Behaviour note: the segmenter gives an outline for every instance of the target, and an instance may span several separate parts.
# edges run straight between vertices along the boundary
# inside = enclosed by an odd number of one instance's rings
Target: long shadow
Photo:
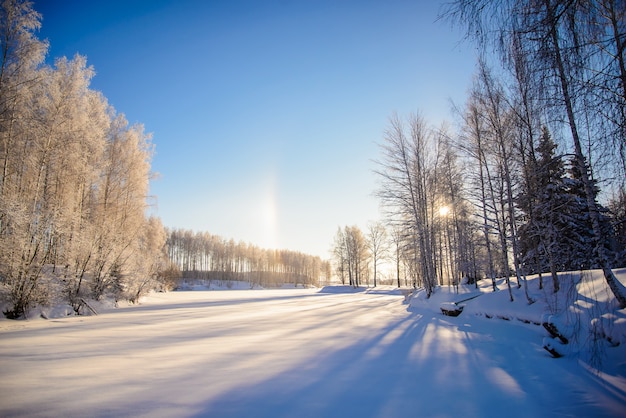
[[[239,305],[255,303],[262,303],[272,301],[277,301],[301,299],[326,296],[331,294],[317,293],[310,293],[312,294],[290,295],[285,295],[262,297],[245,298],[222,300],[213,300],[209,298],[203,301],[189,302],[186,301],[179,304],[150,304],[134,306],[122,308],[118,308],[114,311],[121,312],[128,310],[139,312],[162,311],[167,311],[171,310],[200,308],[201,307]]]
[[[421,322],[416,320],[414,314],[395,322],[382,333],[349,347],[328,353],[320,353],[306,363],[260,383],[237,388],[204,405],[199,417],[217,416],[226,417],[252,416],[259,417],[295,417],[372,416],[372,412],[383,410],[390,400],[394,402],[402,402],[410,395],[413,377],[406,365],[406,360],[415,342],[420,340],[425,329]],[[384,340],[398,329],[402,329],[400,334],[387,345]]]
[[[449,318],[426,312],[409,312],[407,317],[393,323],[381,332],[346,348],[319,354],[305,363],[280,373],[266,380],[234,388],[202,404],[196,417],[339,417],[454,416],[477,417],[583,416],[587,414],[611,417],[615,408],[624,407],[624,393],[604,396],[602,383],[582,379],[579,366],[575,360],[557,363],[546,355],[534,341],[536,329],[519,327],[513,331],[529,341],[521,344],[519,339],[506,338],[511,325],[485,320],[467,323],[461,318]],[[594,399],[605,397],[608,406],[597,407]],[[580,396],[579,389],[589,382],[587,398]],[[546,378],[545,369],[554,367],[554,374]]]

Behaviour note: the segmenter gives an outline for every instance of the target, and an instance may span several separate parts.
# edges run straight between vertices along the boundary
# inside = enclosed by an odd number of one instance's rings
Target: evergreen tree
[[[530,271],[537,273],[549,269],[552,275],[553,283],[555,292],[559,289],[559,284],[557,274],[567,253],[562,241],[562,237],[570,222],[567,218],[569,199],[565,178],[565,168],[562,158],[555,155],[556,144],[554,143],[548,130],[544,126],[537,150],[538,157],[536,170],[528,181],[533,183],[531,187],[526,187],[527,192],[519,195],[517,199],[518,207],[527,215],[532,213],[532,217],[526,216],[526,222],[519,229],[523,262],[528,266]]]
[[[615,253],[610,244],[614,235],[607,208],[599,204],[596,199],[599,191],[595,180],[593,180],[593,189],[595,209],[598,213],[602,239],[598,244],[594,240],[592,220],[586,199],[585,191],[581,173],[578,165],[572,162],[571,167],[568,171],[569,176],[567,184],[570,201],[568,206],[570,223],[568,228],[564,231],[563,238],[568,244],[568,253],[564,260],[563,270],[571,270],[599,268],[601,264],[599,258],[601,254],[595,246],[601,244],[604,248],[603,253],[613,261]]]
[[[524,188],[527,192],[519,195],[517,199],[518,206],[526,215],[526,222],[520,227],[521,249],[524,262],[532,272],[539,273],[547,270],[551,272],[555,292],[559,289],[557,271],[563,271],[596,268],[600,265],[598,252],[595,246],[594,233],[581,174],[578,165],[573,162],[568,170],[562,157],[555,154],[556,145],[552,140],[548,130],[544,128],[537,149],[538,158],[536,170],[528,181],[533,183],[533,187]],[[606,254],[613,254],[610,248],[610,237],[614,236],[606,209],[596,202],[596,210],[600,215],[600,222],[604,239],[602,243]],[[594,202],[599,189],[594,185]]]
[[[614,238],[612,241],[612,247],[615,253],[615,260],[614,265],[617,267],[626,267],[626,191],[622,188],[616,192],[616,195],[611,198],[607,206],[609,210],[614,234]]]

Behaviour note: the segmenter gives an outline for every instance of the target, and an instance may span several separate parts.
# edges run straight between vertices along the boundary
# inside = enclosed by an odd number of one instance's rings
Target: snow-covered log
[[[556,344],[554,339],[547,337],[546,336],[543,340],[543,348],[547,351],[554,357],[556,358],[563,357],[564,354],[560,347]]]
[[[548,331],[553,338],[557,338],[564,344],[568,344],[569,340],[559,331],[552,318],[552,316],[548,316],[544,315],[542,319],[542,324],[544,328]]]
[[[444,302],[440,304],[440,308],[443,314],[447,316],[451,316],[455,317],[460,315],[460,314],[463,310],[463,306],[460,306],[453,302]]]

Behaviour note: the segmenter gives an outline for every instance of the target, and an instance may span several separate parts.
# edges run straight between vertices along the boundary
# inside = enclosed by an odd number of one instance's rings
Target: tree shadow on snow
[[[449,318],[429,312],[409,312],[408,316],[391,324],[381,332],[348,347],[320,354],[295,368],[279,373],[269,379],[230,390],[200,406],[202,411],[194,416],[244,417],[330,417],[463,416],[468,417],[503,416],[514,417],[591,414],[597,416],[612,416],[610,408],[600,409],[596,404],[604,394],[601,382],[586,388],[585,397],[578,390],[592,380],[577,375],[581,370],[575,361],[557,363],[542,351],[536,330],[519,326],[513,332],[529,342],[519,344],[519,338],[511,339],[510,325],[487,320],[464,322],[463,317]],[[618,394],[605,402],[611,405],[623,405],[624,393]],[[544,370],[552,367],[555,373],[551,378]]]

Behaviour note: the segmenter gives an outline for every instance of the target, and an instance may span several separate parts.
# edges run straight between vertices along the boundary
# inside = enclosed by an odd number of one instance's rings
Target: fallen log
[[[460,314],[463,310],[463,306],[460,306],[452,302],[443,302],[445,303],[441,303],[440,308],[442,312],[443,315],[455,317],[459,316]]]
[[[548,331],[553,338],[557,338],[564,344],[568,344],[568,340],[566,337],[562,335],[554,323],[545,321],[547,322],[542,323],[543,327]]]
[[[543,341],[543,348],[551,354],[554,358],[559,358],[564,356],[563,352],[559,349],[562,347],[556,347],[558,346],[554,344],[554,340],[546,337]]]

